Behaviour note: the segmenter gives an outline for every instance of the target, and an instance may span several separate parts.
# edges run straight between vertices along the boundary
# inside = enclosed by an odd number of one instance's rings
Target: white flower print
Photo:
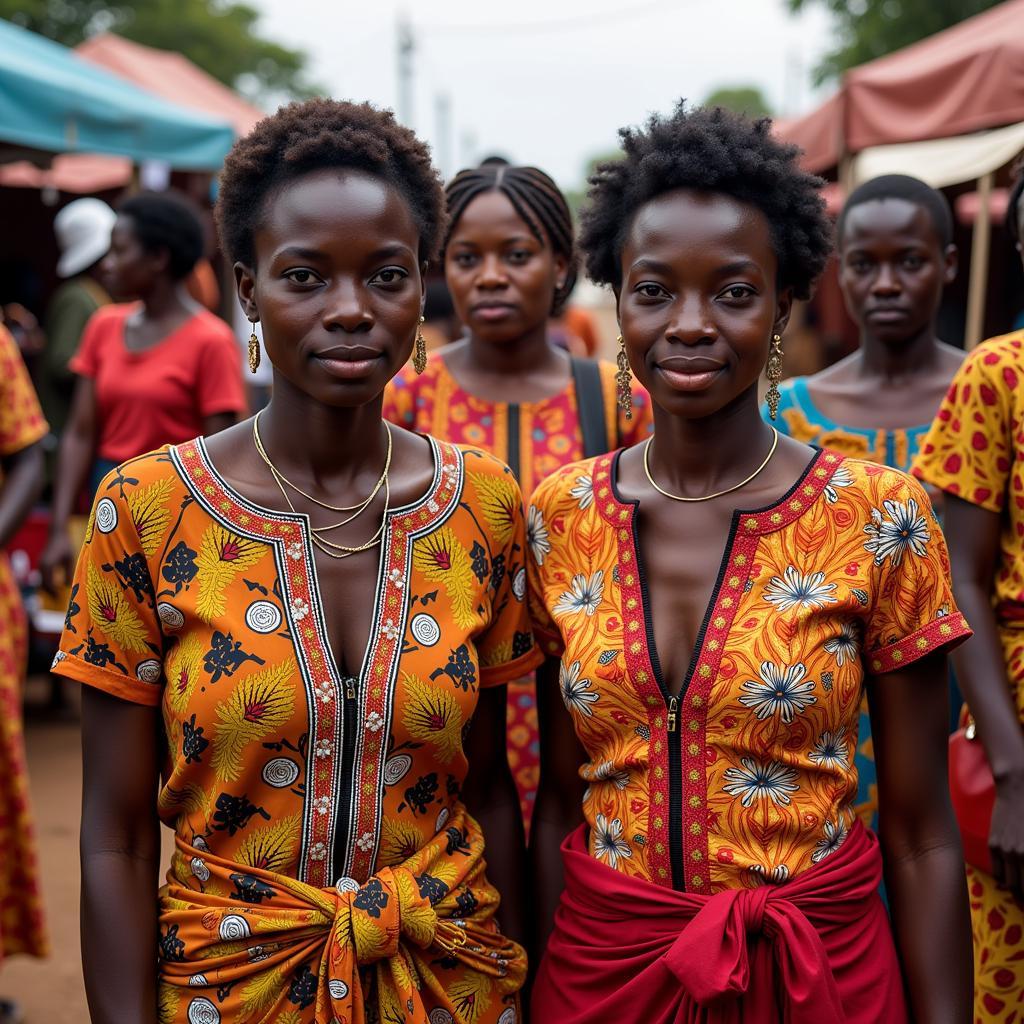
[[[301,543],[296,541],[287,542],[285,550],[288,556],[294,560],[300,560],[303,555],[303,547]]]
[[[741,704],[756,711],[759,721],[777,714],[784,723],[791,723],[795,714],[802,713],[808,706],[818,701],[812,693],[815,685],[813,680],[803,681],[806,674],[806,667],[803,663],[787,666],[765,661],[760,666],[761,681],[749,680],[743,683],[742,688],[747,693],[739,699]]]
[[[366,729],[374,733],[383,728],[384,723],[384,719],[378,712],[374,711],[369,714],[365,721],[365,725]]]
[[[401,590],[405,586],[405,581],[401,570],[396,568],[391,570],[388,576],[388,582],[397,589]]]
[[[397,641],[401,635],[399,630],[392,619],[388,618],[381,628],[381,632],[385,638],[391,641]]]
[[[870,538],[865,544],[865,549],[874,554],[874,563],[880,567],[888,556],[894,566],[899,566],[908,550],[918,557],[924,557],[931,535],[924,516],[919,514],[919,508],[916,500],[910,499],[905,503],[887,500],[883,504],[888,519],[883,518],[882,512],[876,508],[871,511],[871,522],[863,527],[864,531]]]
[[[303,599],[299,597],[294,597],[291,603],[291,612],[296,621],[301,621],[305,616],[309,614],[310,609],[308,603]]]
[[[315,810],[320,814],[326,814],[329,812],[331,804],[329,797],[324,796],[317,799],[314,803]]]
[[[365,853],[370,851],[374,844],[373,834],[369,832],[364,832],[359,838],[356,843],[356,846]]]
[[[330,703],[334,696],[334,688],[332,684],[329,680],[324,680],[316,685],[315,690],[316,696],[325,704]]]
[[[799,787],[795,781],[796,773],[794,769],[778,762],[762,762],[754,758],[745,757],[741,759],[742,768],[732,767],[726,770],[725,777],[729,783],[723,790],[733,796],[741,797],[743,806],[748,808],[754,801],[767,798],[777,805],[789,805],[791,801],[790,794],[797,791]]]
[[[436,500],[430,499],[427,504],[428,511],[433,514],[438,512],[440,506]]]
[[[833,475],[829,483],[824,489],[824,494],[827,502],[834,505],[839,499],[837,488],[844,488],[850,486],[853,482],[853,476],[845,466],[840,466]]]
[[[317,842],[310,848],[309,857],[315,861],[320,861],[326,859],[327,849],[326,844],[322,842]]]
[[[834,656],[837,665],[841,667],[848,661],[853,662],[857,659],[859,636],[856,624],[852,622],[846,622],[842,626],[838,635],[824,642],[823,646],[826,651]]]
[[[848,826],[839,818],[835,824],[829,820],[825,820],[823,837],[818,841],[811,857],[812,863],[817,863],[836,851],[842,844],[848,834]]]
[[[570,491],[570,496],[577,499],[579,510],[585,510],[593,503],[593,484],[591,475],[581,475],[576,478],[575,484]]]
[[[548,531],[543,520],[543,513],[535,506],[531,504],[528,511],[526,530],[527,541],[534,559],[538,565],[542,565],[546,556],[551,550],[551,546]]]
[[[789,879],[790,873],[787,865],[781,864],[768,871],[765,866],[758,864],[753,864],[749,869],[758,879],[762,884],[773,884],[778,885],[785,884]]]
[[[557,615],[571,614],[585,611],[588,616],[593,616],[600,604],[603,596],[603,582],[604,570],[598,570],[589,578],[582,574],[578,574],[573,577],[569,591],[563,593],[554,607],[553,612]]]
[[[332,750],[332,746],[330,741],[326,739],[322,739],[317,742],[315,749],[315,756],[318,758],[325,758],[331,756]]]
[[[836,601],[834,594],[837,585],[833,583],[825,584],[825,573],[802,574],[796,567],[789,565],[781,578],[776,576],[771,579],[763,594],[765,600],[775,605],[779,611],[786,611],[795,607],[815,609]]]
[[[826,769],[848,769],[850,765],[846,739],[846,730],[844,726],[835,731],[823,731],[814,744],[808,756],[810,761]]]
[[[620,818],[615,818],[610,821],[602,814],[598,813],[596,817],[596,827],[593,834],[595,855],[598,859],[606,860],[612,868],[616,867],[620,858],[627,859],[632,857],[632,849],[622,835],[622,824]]]
[[[567,709],[576,711],[587,716],[593,716],[591,705],[599,700],[599,694],[590,690],[592,684],[589,678],[579,679],[581,664],[577,659],[567,669],[564,663],[560,664],[559,675],[559,683],[562,696]]]
[[[592,768],[587,765],[583,770],[583,776],[589,780],[611,782],[620,790],[627,788],[630,782],[630,773],[626,768],[617,767],[613,761],[607,760]]]

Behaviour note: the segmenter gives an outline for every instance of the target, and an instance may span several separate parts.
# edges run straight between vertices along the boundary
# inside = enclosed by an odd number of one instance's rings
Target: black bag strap
[[[517,481],[521,481],[520,425],[521,421],[519,404],[511,402],[508,406],[507,419],[507,463]]]
[[[589,458],[604,454],[608,449],[608,438],[606,414],[600,371],[597,361],[587,358],[570,357],[583,444],[583,458]]]

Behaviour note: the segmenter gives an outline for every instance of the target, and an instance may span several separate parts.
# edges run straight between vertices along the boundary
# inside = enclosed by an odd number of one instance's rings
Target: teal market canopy
[[[218,170],[235,137],[230,123],[200,114],[145,92],[109,72],[85,60],[59,44],[0,19],[0,143],[48,153],[101,153],[125,156],[137,161],[159,160],[184,170]]]

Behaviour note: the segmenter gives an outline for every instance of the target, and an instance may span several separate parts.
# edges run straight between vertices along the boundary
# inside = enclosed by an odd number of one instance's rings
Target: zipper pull
[[[344,679],[346,690],[346,698],[349,700],[354,700],[356,696],[356,686],[358,679],[353,676],[349,676]]]
[[[670,733],[674,733],[677,728],[677,720],[678,696],[671,696],[668,703],[667,730]]]

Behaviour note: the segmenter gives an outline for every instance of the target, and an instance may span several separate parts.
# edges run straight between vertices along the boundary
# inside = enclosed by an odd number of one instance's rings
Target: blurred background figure
[[[47,307],[44,323],[45,343],[38,366],[40,400],[51,431],[59,437],[66,423],[74,389],[75,375],[69,365],[77,351],[87,323],[97,310],[112,300],[100,281],[100,264],[110,248],[110,237],[117,216],[108,204],[97,198],[83,198],[70,203],[59,212],[54,221],[54,230],[60,254],[56,270],[63,282],[54,293]]]
[[[101,477],[118,464],[162,446],[212,434],[234,423],[247,410],[239,349],[230,327],[190,298],[185,283],[203,253],[203,227],[191,204],[174,193],[136,195],[121,205],[112,233],[110,250],[101,267],[102,280],[119,303],[98,311],[90,321],[71,367],[77,378],[69,420],[60,442],[49,538],[40,564],[44,585],[53,592],[59,568],[69,580],[74,556],[68,523],[87,482],[90,500]]]
[[[544,171],[492,159],[476,168],[460,172],[446,187],[451,222],[443,256],[447,284],[464,337],[428,355],[421,374],[409,365],[393,380],[385,394],[384,416],[401,425],[449,441],[482,447],[510,465],[527,497],[542,479],[567,463],[634,443],[650,433],[649,398],[638,384],[625,393],[632,406],[631,420],[617,407],[616,365],[572,356],[556,344],[549,320],[562,315],[576,282],[577,268],[573,220],[564,195]],[[528,827],[540,769],[533,678],[509,685],[509,759],[519,788],[525,821]],[[546,531],[529,521],[531,545],[546,545]]]
[[[860,348],[822,372],[782,383],[776,428],[795,439],[907,472],[965,353],[938,340],[935,326],[944,287],[952,282],[958,269],[952,215],[945,196],[914,177],[888,174],[865,183],[851,193],[837,221],[837,247],[840,286],[847,311],[859,329]],[[862,707],[856,762],[858,773],[857,811],[866,825],[877,830],[877,781],[866,698]]]
[[[0,324],[0,852],[0,961],[14,953],[42,957],[48,952],[44,931],[33,823],[30,808],[22,726],[22,691],[27,655],[27,625],[21,599],[4,548],[23,521],[42,490],[44,470],[40,442],[48,428],[23,361],[9,331]],[[0,1024],[21,1019],[16,1005],[0,998]]]

